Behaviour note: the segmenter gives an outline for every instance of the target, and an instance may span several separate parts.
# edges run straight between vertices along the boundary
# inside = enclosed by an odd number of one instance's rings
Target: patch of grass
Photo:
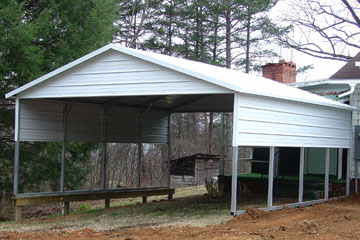
[[[83,213],[91,211],[91,207],[90,205],[86,203],[84,203],[80,204],[76,209],[75,212],[79,213]]]
[[[206,190],[204,186],[196,187],[177,189],[173,200],[167,201],[159,201],[168,197],[163,196],[149,197],[148,203],[142,204],[136,204],[141,202],[141,198],[131,199],[122,199],[111,201],[111,209],[104,209],[104,204],[92,205],[90,210],[80,214],[75,211],[67,217],[53,218],[56,216],[61,216],[61,214],[55,214],[44,219],[27,221],[19,230],[19,225],[13,224],[1,225],[0,230],[13,231],[40,230],[54,229],[60,226],[68,230],[76,230],[81,229],[85,226],[96,231],[107,231],[111,229],[115,229],[130,228],[144,226],[192,225],[203,226],[220,223],[231,219],[230,212],[230,196],[225,194],[224,197],[214,199],[206,195]],[[238,210],[243,209],[250,205],[256,207],[262,207],[266,206],[266,196],[260,195],[246,196],[238,198]]]

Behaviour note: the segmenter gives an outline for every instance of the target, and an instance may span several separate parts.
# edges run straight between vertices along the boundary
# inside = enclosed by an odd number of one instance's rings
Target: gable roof
[[[207,64],[174,57],[165,55],[128,48],[115,44],[109,44],[76,60],[45,75],[6,94],[6,98],[12,97],[65,71],[74,67],[111,49],[119,52],[124,53],[143,60],[148,61],[173,70],[211,83],[237,92],[289,100],[320,105],[345,109],[354,109],[351,107],[316,95],[309,92],[279,83],[272,80],[257,76],[251,75],[233,70]]]
[[[359,62],[360,60],[360,51],[358,54],[349,61],[341,68],[334,74],[328,79],[332,80],[347,79],[345,80],[353,79],[360,79],[360,67],[358,66],[356,66],[355,62]]]

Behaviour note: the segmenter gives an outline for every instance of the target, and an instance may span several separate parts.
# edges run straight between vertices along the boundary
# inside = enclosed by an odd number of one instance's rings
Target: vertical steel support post
[[[167,158],[167,178],[168,186],[170,189],[171,179],[171,149],[172,127],[172,118],[171,113],[169,113],[168,118],[168,141]]]
[[[108,106],[105,105],[104,107],[103,118],[103,153],[102,159],[101,174],[101,185],[103,190],[104,190],[108,187],[106,186],[107,176],[107,136],[107,122]]]
[[[349,196],[350,194],[350,177],[351,179],[350,172],[351,156],[351,148],[347,149],[347,161],[346,178],[346,196]]]
[[[65,174],[65,160],[66,142],[67,123],[67,111],[68,105],[67,100],[64,100],[63,107],[63,111],[62,130],[62,141],[61,160],[61,167],[60,186],[60,191],[63,192],[64,192]]]
[[[225,113],[221,113],[221,125],[220,142],[220,154],[219,171],[219,175],[223,176],[224,174],[224,164],[225,150],[224,146],[225,132]]]
[[[325,194],[324,198],[327,199],[329,198],[329,176],[330,160],[330,149],[328,148],[326,148],[326,152],[325,169],[325,191],[324,196]]]
[[[141,186],[141,170],[142,146],[142,107],[139,108],[138,117],[138,157],[137,168],[138,166],[137,173],[137,187],[140,188]]]
[[[18,193],[18,184],[19,164],[19,148],[20,124],[20,101],[18,97],[17,97],[15,101],[15,130],[14,139],[15,143],[14,163],[14,176],[13,189],[13,193],[15,197]]]
[[[232,149],[233,153],[232,158],[232,175],[231,206],[231,214],[235,216],[237,204],[237,177],[238,157],[238,130],[239,112],[239,108],[240,94],[236,93],[234,95],[233,120],[233,124],[232,143]]]
[[[274,163],[275,151],[275,147],[271,146],[273,147],[270,147],[269,156],[269,166],[268,183],[268,196],[267,203],[268,207],[272,207],[273,203],[273,186],[274,168]]]
[[[302,147],[300,149],[300,158],[299,175],[299,189],[298,202],[303,202],[303,198],[304,182],[304,167],[305,153],[305,149],[306,148]]]
[[[340,148],[338,150],[338,175],[337,173],[338,177],[338,180],[342,179],[342,173],[343,157],[343,150],[344,149]]]
[[[358,159],[355,158],[354,161],[355,159],[355,193],[358,193]]]
[[[237,146],[233,146],[232,149],[233,153],[232,160],[232,182],[231,201],[231,214],[234,215],[236,211],[237,199],[237,174],[238,156],[238,148]]]

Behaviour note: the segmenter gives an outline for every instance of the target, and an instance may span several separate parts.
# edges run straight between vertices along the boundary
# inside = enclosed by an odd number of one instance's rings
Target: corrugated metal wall
[[[55,102],[35,100],[20,100],[20,122],[19,137],[20,141],[61,141],[62,120],[63,104],[60,102]]]
[[[58,101],[34,100],[21,100],[20,119],[20,141],[61,141],[62,133],[63,103]],[[98,142],[103,141],[104,109],[103,105],[74,103],[68,115],[67,136],[67,141],[87,141]],[[122,108],[113,106],[108,108],[107,123],[107,142],[130,143],[134,143],[138,142],[139,136],[138,125],[139,113],[139,109]],[[142,142],[147,143],[167,143],[168,119],[168,112],[145,110],[142,113]]]
[[[351,122],[351,113],[346,110],[325,107],[314,105],[259,96],[241,94],[239,98],[238,117],[239,115],[238,126],[238,146],[268,146],[301,147],[320,147],[349,148],[351,136],[350,130]]]
[[[166,68],[113,50],[108,51],[58,75],[20,94],[20,98],[47,98],[70,97],[107,96],[149,95],[191,94],[212,93],[228,93],[232,91],[207,82]]]

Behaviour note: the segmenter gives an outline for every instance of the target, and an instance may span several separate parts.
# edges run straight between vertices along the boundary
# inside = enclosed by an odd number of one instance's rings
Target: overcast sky
[[[292,53],[287,53],[291,51],[283,52],[282,56],[288,61],[291,61],[295,63],[299,66],[305,66],[303,65],[313,64],[314,68],[305,74],[301,74],[297,76],[297,81],[301,81],[316,80],[321,79],[328,78],[341,68],[347,62],[339,61],[329,60],[317,58],[304,54],[294,50]]]
[[[342,67],[346,62],[341,61],[327,60],[314,57],[301,53],[295,50],[285,49],[281,49],[278,46],[278,51],[282,58],[286,60],[286,61],[290,61],[294,62],[297,66],[302,66],[306,65],[313,64],[314,69],[310,70],[307,74],[301,74],[297,76],[297,81],[303,81],[316,80],[321,79],[328,78]],[[290,1],[281,0],[272,10],[270,14],[277,18],[282,15],[281,12],[289,9],[288,5]],[[356,49],[353,53],[352,51],[350,55],[355,56],[357,53]]]

